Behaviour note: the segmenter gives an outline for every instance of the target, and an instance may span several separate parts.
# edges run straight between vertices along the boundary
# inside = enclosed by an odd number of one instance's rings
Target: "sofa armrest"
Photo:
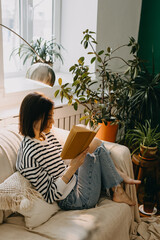
[[[129,177],[134,178],[133,166],[129,149],[127,147],[116,143],[104,142],[105,147],[109,150],[114,163],[117,168],[128,175]],[[126,184],[124,185],[125,191],[129,197],[137,202],[137,197],[135,185]],[[131,210],[133,218],[133,222],[135,219],[135,221],[140,222],[139,210],[138,209],[138,204],[135,205],[137,206],[132,207]]]
[[[131,159],[131,155],[129,150],[126,146],[118,144],[119,143],[104,142],[104,145],[108,151],[110,151],[111,156],[114,163],[116,167],[120,170],[124,172],[128,175],[133,178],[134,176],[133,172],[133,168]]]

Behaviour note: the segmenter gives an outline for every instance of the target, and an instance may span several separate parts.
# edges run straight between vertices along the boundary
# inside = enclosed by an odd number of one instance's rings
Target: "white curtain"
[[[4,77],[3,62],[3,51],[2,36],[2,28],[0,25],[0,89],[1,91],[4,87],[4,79],[3,81]],[[2,19],[1,4],[1,0],[0,1],[0,23],[2,23]]]

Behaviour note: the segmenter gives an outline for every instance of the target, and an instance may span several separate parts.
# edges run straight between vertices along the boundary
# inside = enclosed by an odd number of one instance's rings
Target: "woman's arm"
[[[75,158],[71,160],[68,170],[66,171],[62,177],[62,180],[67,184],[70,180],[77,170],[83,163],[86,155],[88,151],[88,148],[80,154]]]

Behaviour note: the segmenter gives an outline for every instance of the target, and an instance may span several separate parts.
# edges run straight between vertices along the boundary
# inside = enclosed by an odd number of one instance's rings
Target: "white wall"
[[[113,49],[117,48],[117,47],[129,42],[129,37],[133,36],[137,41],[138,35],[140,18],[141,10],[141,5],[142,1],[140,0],[99,0],[98,3],[97,29],[97,40],[99,44],[98,45],[99,50],[102,49],[107,49],[105,48],[109,46]],[[129,58],[129,53],[128,48],[124,48],[119,51],[119,52],[121,56],[127,59]],[[114,62],[113,67],[116,69],[118,65],[119,66],[123,65],[123,63],[119,61],[118,62]]]
[[[83,37],[83,31],[87,29],[89,29],[96,32],[97,22],[97,4],[98,0],[62,0],[62,5],[61,34],[61,42],[64,47],[66,50],[65,52],[63,51],[64,60],[65,64],[61,67],[61,71],[64,72],[68,72],[69,68],[74,64],[76,63],[80,56],[86,56],[87,51],[83,49],[83,47],[80,43]]]
[[[62,45],[66,48],[66,52],[63,54],[65,58],[64,60],[65,62],[64,66],[62,66],[61,71],[68,71],[69,67],[76,63],[77,59],[82,56],[87,52],[83,48],[80,42],[83,36],[82,32],[88,28],[92,30],[97,32],[98,49],[102,49],[107,47],[105,46],[110,46],[114,48],[129,41],[129,37],[132,36],[137,39],[138,33],[140,16],[141,8],[141,0],[62,0],[62,15],[61,24],[62,28],[61,35],[61,41]],[[124,57],[128,58],[128,52],[123,50],[119,53]],[[114,66],[117,67],[117,62]]]
[[[2,82],[3,78],[3,66],[2,62],[3,64],[2,58],[3,60],[3,53],[2,38],[2,27],[0,26],[0,96],[2,93],[1,92],[2,90],[1,89],[3,89],[3,80]],[[0,1],[0,23],[2,23],[1,8],[1,0]]]

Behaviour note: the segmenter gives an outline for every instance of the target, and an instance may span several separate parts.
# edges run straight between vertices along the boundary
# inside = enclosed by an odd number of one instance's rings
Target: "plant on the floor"
[[[157,131],[158,127],[158,125],[154,128],[151,127],[151,121],[146,120],[144,124],[139,123],[137,122],[134,129],[131,129],[127,131],[126,138],[125,138],[127,146],[132,150],[132,154],[139,150],[140,150],[142,156],[144,157],[148,154],[150,158],[155,156],[159,147],[160,147],[160,132]],[[148,149],[149,150],[153,151],[150,153],[147,153]]]
[[[70,88],[68,83],[62,84],[62,79],[59,79],[59,83],[60,87],[55,93],[55,97],[60,94],[62,102],[64,97],[68,99],[68,103],[73,105],[76,111],[79,103],[85,107],[84,112],[85,116],[82,117],[81,120],[85,120],[86,125],[89,122],[91,126],[104,122],[106,125],[108,121],[114,122],[118,120],[119,123],[124,121],[128,121],[129,117],[129,96],[131,89],[131,81],[135,76],[140,67],[139,63],[139,59],[136,55],[138,49],[138,45],[133,37],[131,37],[129,43],[118,47],[114,51],[109,47],[104,50],[96,51],[97,43],[94,37],[95,33],[90,31],[88,29],[83,32],[84,36],[81,42],[85,49],[90,48],[90,50],[88,53],[91,57],[91,64],[93,64],[96,60],[97,64],[96,70],[94,74],[90,71],[89,66],[85,65],[85,57],[80,57],[77,63],[70,67],[70,71],[74,75],[73,80],[72,86]],[[115,71],[111,69],[109,64],[113,59],[117,59],[123,63],[128,69],[127,74],[130,74],[128,79],[125,72]],[[125,47],[130,48],[131,60],[127,60],[127,61],[120,56],[116,54],[120,48],[124,48]]]
[[[152,213],[155,205],[155,197],[157,189],[156,183],[155,179],[151,176],[146,176],[144,179],[144,195],[143,199],[144,211],[147,213]]]
[[[31,41],[30,45],[33,47],[31,48],[26,44],[25,43],[21,44],[19,48],[14,49],[12,53],[11,52],[11,56],[16,55],[23,59],[23,64],[25,64],[28,59],[31,59],[31,64],[35,63],[40,62],[39,56],[42,60],[43,58],[44,63],[46,63],[52,66],[55,60],[55,59],[59,59],[63,64],[63,59],[61,54],[60,51],[62,49],[62,45],[56,43],[55,40],[56,39],[53,39],[49,41],[44,39],[40,37],[38,39]],[[33,51],[33,49],[35,50],[37,54]],[[38,57],[37,55],[38,53]]]

